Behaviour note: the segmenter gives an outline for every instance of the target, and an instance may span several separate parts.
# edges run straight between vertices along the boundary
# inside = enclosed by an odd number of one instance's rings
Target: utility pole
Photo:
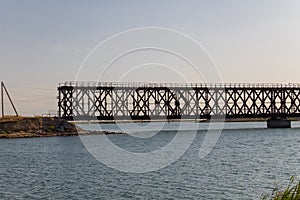
[[[17,117],[18,115],[17,111],[10,96],[2,80],[1,82],[1,100],[2,104],[1,102],[2,108],[2,117],[4,117],[4,90],[6,94],[7,95],[12,106]]]
[[[3,94],[3,83],[1,80],[1,99],[2,113],[2,117],[4,117],[4,107]]]

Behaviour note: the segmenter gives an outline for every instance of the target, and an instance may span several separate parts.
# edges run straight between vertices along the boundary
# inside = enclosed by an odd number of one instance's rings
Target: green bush
[[[47,132],[55,132],[56,129],[55,126],[50,125],[47,130]]]
[[[264,195],[262,198],[262,200],[296,200],[300,200],[300,182],[299,182],[296,184],[294,184],[294,176],[292,176],[288,185],[285,190],[282,191],[277,188],[274,189],[271,195]]]

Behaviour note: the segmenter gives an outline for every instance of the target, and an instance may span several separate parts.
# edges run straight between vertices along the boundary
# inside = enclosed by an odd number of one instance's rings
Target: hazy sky
[[[300,82],[300,0],[232,0],[182,1],[166,0],[148,1],[134,0],[82,1],[71,0],[67,1],[55,0],[0,0],[0,79],[5,82],[21,115],[29,115],[46,113],[50,110],[57,110],[56,90],[58,83],[68,80],[74,80],[79,67],[91,49],[111,35],[128,29],[144,27],[156,27],[169,28],[185,33],[199,42],[209,53],[211,57],[218,67],[224,82],[274,82],[279,83]],[[166,68],[162,69],[161,73],[157,73],[158,66],[149,67],[145,66],[123,79],[133,81],[135,72],[150,79],[168,74]],[[132,64],[124,60],[107,72],[109,76],[119,72],[125,73],[123,66]],[[177,65],[184,70],[185,66],[174,60],[167,65]],[[151,62],[150,56],[140,54],[135,57],[147,58],[147,62]],[[100,66],[95,71],[97,76],[104,66]],[[84,76],[88,80],[95,80],[95,76]],[[160,55],[160,59],[170,60],[166,55]],[[7,112],[11,114],[11,109],[7,106]],[[191,54],[196,54],[191,47]],[[157,58],[152,62],[158,63]],[[112,48],[119,48],[118,44]],[[125,46],[120,44],[120,49]],[[113,80],[114,76],[107,80]],[[178,41],[174,40],[174,45]]]

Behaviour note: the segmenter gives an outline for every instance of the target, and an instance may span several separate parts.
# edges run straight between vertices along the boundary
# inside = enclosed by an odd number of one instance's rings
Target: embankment
[[[80,129],[73,124],[65,120],[60,118],[46,117],[5,117],[0,119],[0,138],[14,138],[37,137],[61,136],[78,135],[78,131],[85,132]]]

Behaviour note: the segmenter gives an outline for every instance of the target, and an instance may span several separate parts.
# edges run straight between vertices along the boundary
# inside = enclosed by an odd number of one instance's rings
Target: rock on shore
[[[10,138],[33,137],[40,137],[55,136],[59,136],[78,135],[78,130],[81,131],[76,125],[65,120],[60,118],[46,117],[5,117],[0,119],[0,138]]]

